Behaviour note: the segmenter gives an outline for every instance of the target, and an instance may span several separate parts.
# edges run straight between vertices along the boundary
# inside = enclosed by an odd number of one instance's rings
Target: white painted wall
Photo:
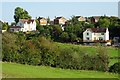
[[[108,28],[106,29],[105,40],[109,40],[109,32]]]
[[[21,31],[21,28],[10,28],[10,31],[13,32],[17,32]]]
[[[83,40],[86,41],[88,36],[90,41],[91,39],[92,41],[92,32],[87,29],[87,30],[83,32]],[[87,35],[88,32],[89,35]]]

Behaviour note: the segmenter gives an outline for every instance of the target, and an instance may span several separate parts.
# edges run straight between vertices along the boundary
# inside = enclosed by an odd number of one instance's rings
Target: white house
[[[92,43],[97,42],[103,42],[107,44],[107,45],[111,45],[109,38],[109,32],[108,28],[90,28],[86,29],[83,33],[83,42],[87,42],[91,43],[92,41]]]
[[[34,20],[20,19],[16,26],[12,26],[10,27],[10,31],[15,32],[24,31],[22,32],[32,31],[36,31],[36,21]]]

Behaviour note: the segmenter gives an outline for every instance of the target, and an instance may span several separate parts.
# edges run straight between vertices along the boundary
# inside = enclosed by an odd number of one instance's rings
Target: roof
[[[22,28],[19,26],[12,26],[9,28]]]
[[[47,18],[41,17],[39,17],[38,20],[45,19]]]
[[[99,33],[104,32],[105,33],[107,28],[87,28],[90,30],[95,33]]]
[[[99,18],[102,16],[92,16],[93,18],[99,20]]]
[[[83,17],[81,16],[74,16],[77,18]]]
[[[63,17],[57,17],[54,19],[58,19],[63,18],[66,19]]]
[[[23,23],[27,22],[28,24],[32,22],[33,24],[34,20],[22,19],[19,20],[23,22]]]

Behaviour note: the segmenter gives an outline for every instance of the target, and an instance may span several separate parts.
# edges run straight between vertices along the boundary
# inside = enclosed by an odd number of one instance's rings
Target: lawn
[[[119,76],[116,74],[105,72],[91,71],[79,70],[72,70],[66,69],[68,70],[58,68],[54,68],[45,66],[37,66],[25,65],[13,63],[8,63],[4,62],[3,64],[2,62],[2,70],[3,70],[2,72],[3,78],[116,78]]]

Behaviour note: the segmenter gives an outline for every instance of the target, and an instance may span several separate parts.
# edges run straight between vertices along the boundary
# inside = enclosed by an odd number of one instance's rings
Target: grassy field
[[[2,63],[2,70],[3,70],[2,72],[3,78],[116,78],[119,76],[116,74],[105,72],[90,71],[78,70],[68,70],[68,69],[66,70],[58,68],[54,68],[43,66],[36,66],[24,65],[13,63]]]
[[[116,78],[119,76],[116,74],[105,72],[92,71],[80,70],[66,70],[58,68],[54,68],[43,66],[36,66],[24,65],[12,63],[2,63],[2,70],[3,70],[2,74],[4,78],[15,78],[13,77],[18,78]],[[76,45],[72,44],[58,43],[54,43],[58,45],[56,46],[59,46],[59,48],[75,48],[80,50],[85,51],[90,54],[92,54],[96,53],[96,48],[94,45],[93,47],[89,46]],[[112,47],[107,47],[106,50],[108,51],[108,55],[111,57],[118,57],[118,50]],[[116,59],[110,59],[109,67],[110,66],[114,64],[115,63],[119,61]]]

